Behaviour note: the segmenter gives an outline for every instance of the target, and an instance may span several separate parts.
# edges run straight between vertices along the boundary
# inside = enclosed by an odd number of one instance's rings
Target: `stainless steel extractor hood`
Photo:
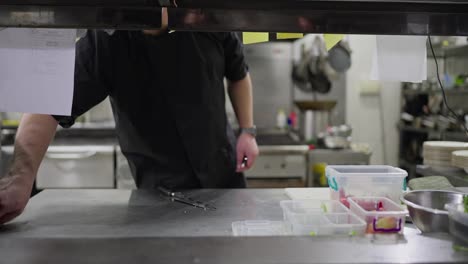
[[[164,6],[169,7],[169,23],[171,28],[177,30],[218,31],[243,31],[341,33],[368,34],[468,35],[468,0],[1,0],[0,5],[0,26],[21,27],[68,27],[91,28],[123,28],[127,29],[156,28],[160,26],[160,7]]]

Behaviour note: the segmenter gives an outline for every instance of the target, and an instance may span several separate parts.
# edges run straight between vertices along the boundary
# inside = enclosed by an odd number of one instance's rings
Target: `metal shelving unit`
[[[403,168],[407,169],[411,178],[416,177],[422,174],[421,172],[428,172],[416,167],[423,162],[421,154],[423,142],[429,140],[441,140],[468,141],[468,138],[463,131],[450,131],[442,130],[437,128],[417,127],[402,123],[398,124],[400,138],[399,165]],[[453,47],[444,47],[440,45],[435,47],[435,51],[436,55],[443,66],[444,72],[455,74],[445,67],[447,61],[460,58],[465,58],[468,54],[468,45]],[[418,104],[426,104],[422,98],[427,97],[427,102],[432,96],[441,95],[441,89],[413,89],[412,85],[402,84],[408,88],[402,89],[401,96],[405,101]],[[449,99],[449,103],[451,102],[459,109],[466,111],[466,108],[463,106],[468,99],[468,85],[453,87],[445,90],[446,94]],[[416,117],[420,117],[424,114],[422,110],[418,111],[412,107],[404,109],[402,105],[402,111],[414,111],[409,113]],[[432,58],[431,52],[428,52],[428,58]],[[429,84],[427,87],[433,86]],[[468,69],[465,70],[468,74]]]
[[[408,90],[403,90],[403,94],[407,96],[426,95],[426,94],[430,95],[437,94],[441,94],[441,91],[439,90],[427,90],[423,91],[421,90],[416,90],[406,89]],[[468,95],[468,87],[462,86],[464,87],[460,87],[448,89],[445,91],[446,95]]]
[[[432,139],[433,138],[438,138],[442,140],[449,138],[462,138],[466,136],[464,132],[460,131],[444,131],[435,129],[427,128],[419,128],[410,126],[400,125],[398,126],[401,131],[405,131],[419,133],[430,134]]]

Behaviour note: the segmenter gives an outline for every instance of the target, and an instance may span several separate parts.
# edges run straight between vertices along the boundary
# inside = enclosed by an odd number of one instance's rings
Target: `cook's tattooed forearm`
[[[8,172],[8,176],[19,175],[27,172],[28,170],[31,171],[33,166],[31,157],[24,148],[21,143],[16,143],[12,161],[11,160],[10,167]]]

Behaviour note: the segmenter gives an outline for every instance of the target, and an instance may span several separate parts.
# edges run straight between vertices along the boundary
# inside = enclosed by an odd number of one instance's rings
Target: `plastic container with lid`
[[[399,168],[388,166],[345,165],[337,165],[335,166],[327,166],[326,171],[326,176],[330,189],[331,199],[340,201],[349,208],[349,204],[347,198],[352,197],[362,197],[366,196],[373,197],[386,197],[398,203],[402,193],[406,188],[406,182],[407,172]]]
[[[283,210],[285,222],[286,222],[293,235],[310,235],[314,236],[329,235],[359,235],[364,234],[366,223],[349,211],[347,208],[337,201],[303,200],[288,200],[286,201],[281,201],[280,205]]]
[[[366,233],[403,233],[407,211],[405,210],[399,205],[387,198],[383,197],[352,197],[348,199],[350,206],[350,210],[367,223]]]
[[[281,236],[289,234],[283,221],[256,220],[247,220],[245,221],[238,221],[232,223],[232,230],[234,236]]]
[[[453,238],[453,249],[460,251],[468,251],[468,213],[465,213],[463,204],[446,204],[445,207],[449,213],[449,231]]]

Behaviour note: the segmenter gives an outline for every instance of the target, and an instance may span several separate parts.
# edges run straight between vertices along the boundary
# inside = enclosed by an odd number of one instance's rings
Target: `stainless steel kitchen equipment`
[[[36,186],[38,189],[53,188],[115,188],[114,165],[114,146],[50,146],[40,167],[36,180]]]
[[[448,212],[445,208],[445,204],[450,203],[462,203],[463,201],[464,194],[462,193],[450,191],[423,190],[419,191],[413,191],[403,195],[402,200],[407,206],[411,218],[414,224],[423,232],[449,232],[449,225]]]
[[[115,182],[114,163],[115,149],[114,145],[91,145],[73,146],[70,145],[66,146],[50,146],[47,151],[39,169],[36,180],[36,189],[61,188],[115,188]],[[7,164],[13,153],[13,146],[3,146],[2,151],[6,157],[3,160],[2,164]]]
[[[245,172],[247,179],[257,179],[261,180],[274,179],[281,179],[285,180],[290,179],[295,179],[301,181],[303,187],[306,178],[307,162],[306,154],[309,148],[308,146],[301,143],[295,134],[291,133],[286,133],[279,131],[270,131],[260,130],[257,136],[257,141],[260,153],[253,167],[249,170]]]
[[[349,149],[351,145],[351,141],[352,129],[349,125],[342,125],[338,126],[332,126],[327,128],[326,131],[323,131],[317,135],[317,145],[322,148],[333,149]]]
[[[315,34],[310,34],[301,39],[293,42],[294,58],[294,64],[297,65],[303,63],[308,60],[305,77],[305,86],[299,82],[295,81],[293,91],[293,101],[299,114],[299,123],[301,136],[305,141],[315,140],[318,133],[323,132],[330,125],[337,125],[345,123],[346,99],[346,75],[332,70],[328,63],[327,59],[328,55],[325,49],[322,37]],[[308,50],[304,56],[303,50]],[[325,78],[315,78],[320,75]],[[321,86],[328,89],[316,88]]]
[[[268,43],[245,46],[245,54],[254,87],[253,91],[254,107],[254,122],[259,130],[266,129],[271,129],[276,127],[276,120],[277,114],[280,109],[285,110],[287,115],[292,110],[291,101],[291,95],[292,81],[289,77],[292,70],[292,43]]]
[[[89,111],[84,114],[85,123],[114,125],[115,128],[115,124],[112,109],[109,97],[94,107]]]
[[[306,177],[307,161],[306,155],[309,147],[305,145],[280,145],[274,146],[259,146],[260,155],[258,156],[254,165],[251,169],[245,172],[247,178],[297,178],[305,180]]]
[[[300,110],[300,132],[301,138],[305,141],[316,140],[319,133],[325,131],[328,126],[331,125],[331,110],[336,106],[336,101],[312,101],[296,101],[295,104]]]
[[[115,264],[126,263],[222,263],[226,264],[251,263],[287,264],[294,263],[466,263],[467,256],[453,251],[449,234],[440,233],[425,237],[413,228],[405,228],[405,236],[362,237],[232,237],[231,223],[245,219],[261,219],[282,220],[283,214],[278,202],[288,199],[283,190],[250,190],[199,190],[190,192],[189,195],[199,200],[208,201],[217,207],[217,211],[208,211],[200,210],[189,205],[169,202],[156,191],[100,190],[46,190],[32,198],[23,215],[0,229],[0,253],[4,264],[23,264],[30,263],[40,264],[85,263]]]

